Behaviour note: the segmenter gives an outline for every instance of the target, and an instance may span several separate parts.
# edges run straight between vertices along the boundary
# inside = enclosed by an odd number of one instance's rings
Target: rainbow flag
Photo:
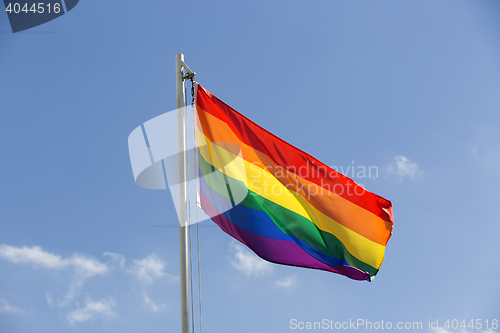
[[[275,263],[318,269],[338,273],[356,280],[372,280],[380,268],[384,258],[385,247],[392,233],[393,222],[391,202],[364,189],[353,181],[259,126],[227,105],[198,84],[196,93],[197,131],[199,150],[197,168],[199,173],[200,201],[202,208],[222,230],[244,244],[262,258]],[[236,192],[246,194],[235,201]]]

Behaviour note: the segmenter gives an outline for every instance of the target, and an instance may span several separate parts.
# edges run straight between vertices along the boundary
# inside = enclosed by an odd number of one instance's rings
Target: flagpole
[[[176,55],[176,91],[177,113],[177,136],[178,158],[179,202],[178,206],[179,226],[180,267],[181,314],[182,333],[190,333],[190,320],[189,297],[189,265],[188,238],[187,213],[187,197],[186,193],[187,179],[186,180],[187,173],[185,169],[186,165],[186,116],[184,108],[185,104],[184,71],[187,67],[184,62],[184,55],[180,53]]]

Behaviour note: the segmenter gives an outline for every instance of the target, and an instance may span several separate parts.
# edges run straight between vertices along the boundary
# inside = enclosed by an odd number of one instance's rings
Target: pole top
[[[180,53],[179,53],[177,54],[176,55],[176,65],[177,69],[176,70],[180,71],[182,76],[182,80],[188,79],[192,81],[194,80],[194,76],[197,74],[191,70],[184,61],[184,54]]]

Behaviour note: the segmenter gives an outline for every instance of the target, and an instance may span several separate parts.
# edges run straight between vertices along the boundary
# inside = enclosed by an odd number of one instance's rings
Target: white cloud
[[[254,276],[256,277],[265,275],[271,272],[273,267],[271,263],[265,261],[248,250],[247,250],[240,244],[233,241],[230,243],[231,253],[232,251],[234,256],[230,262],[233,267],[242,272],[249,277]]]
[[[125,267],[125,263],[126,261],[124,256],[120,254],[115,253],[105,252],[103,255],[103,256],[108,257],[110,257],[112,263],[117,263],[120,268],[124,268]]]
[[[46,294],[46,300],[49,306],[52,307],[54,304],[54,300],[52,295],[48,292]]]
[[[287,289],[293,289],[297,283],[297,279],[296,276],[292,275],[294,276],[289,276],[286,278],[282,280],[276,280],[275,283],[276,286]]]
[[[81,255],[74,254],[70,259],[66,259],[69,263],[71,265],[76,269],[78,273],[90,277],[95,275],[107,273],[108,269],[107,265],[100,262],[94,259],[85,257]]]
[[[18,247],[2,244],[0,246],[0,257],[14,263],[24,263],[33,265],[35,267],[42,267],[48,269],[60,270],[65,269],[72,269],[74,272],[69,289],[64,299],[57,304],[63,306],[75,298],[84,282],[93,276],[106,274],[108,271],[108,266],[102,263],[97,260],[87,256],[79,254],[75,254],[68,258],[62,258],[61,256],[45,251],[40,246],[22,247]],[[53,305],[53,299],[51,295],[46,298],[49,305]]]
[[[148,295],[147,292],[144,292],[144,299],[143,297],[144,304],[147,308],[153,312],[157,312],[166,307],[166,305],[164,304],[158,304],[151,300]]]
[[[115,306],[115,301],[112,297],[108,300],[103,300],[95,302],[89,298],[85,298],[85,307],[81,308],[80,307],[76,310],[67,314],[66,318],[71,326],[77,323],[81,323],[94,320],[97,317],[111,317],[115,316],[114,312],[112,311],[112,307]]]
[[[399,156],[394,157],[394,161],[387,166],[386,171],[387,171],[386,176],[395,179],[401,182],[404,178],[408,178],[412,180],[416,180],[423,175],[423,171],[418,167],[417,163],[413,162],[410,162],[410,160],[404,156]]]
[[[164,261],[159,258],[154,253],[142,259],[134,259],[132,268],[127,271],[136,276],[138,280],[146,284],[151,284],[155,280],[165,278],[165,277],[173,281],[177,280],[179,278],[165,272],[166,265]]]
[[[159,258],[154,253],[142,259],[133,259],[133,264],[131,268],[127,269],[127,273],[134,275],[142,285],[143,295],[143,303],[146,308],[153,312],[158,312],[166,306],[165,304],[157,304],[151,299],[149,297],[147,293],[147,287],[157,280],[166,279],[172,282],[176,281],[180,278],[165,272],[166,264],[163,260]]]
[[[61,256],[42,250],[40,246],[34,246],[30,247],[24,246],[21,248],[2,244],[0,247],[0,257],[15,263],[26,263],[44,267],[50,269],[59,269],[65,267],[72,267],[80,274],[90,277],[99,274],[103,274],[107,272],[107,266],[94,259],[77,254],[75,254],[71,257],[66,259],[61,258]]]
[[[8,260],[15,263],[21,262],[25,263],[29,263],[46,267],[47,268],[54,268],[56,269],[65,266],[65,262],[59,255],[55,255],[44,251],[40,247],[36,246],[28,247],[24,246],[20,248],[2,244],[0,247],[0,257]]]
[[[65,307],[75,300],[80,293],[83,286],[89,278],[99,275],[103,275],[112,271],[116,271],[133,275],[137,280],[141,291],[139,294],[147,308],[154,312],[158,312],[167,305],[155,303],[147,294],[147,289],[154,281],[165,280],[172,282],[178,281],[179,277],[166,273],[166,263],[154,253],[142,259],[134,259],[131,263],[126,261],[124,256],[117,253],[106,252],[102,255],[108,259],[106,263],[82,254],[74,254],[70,257],[65,258],[57,254],[48,252],[37,246],[28,246],[18,247],[0,244],[0,258],[14,263],[27,264],[37,268],[41,268],[65,272],[70,283],[67,291],[63,297],[55,297],[51,292],[46,292],[45,298],[49,307]],[[109,310],[112,302],[93,302],[86,298],[86,306],[68,314],[68,319],[72,325],[77,322],[89,320],[95,316],[101,308],[105,314],[106,305]],[[0,298],[0,312],[13,312],[17,309],[9,305]]]
[[[20,309],[14,306],[10,305],[7,301],[7,300],[0,298],[0,314],[1,312],[10,313],[21,313],[24,312]]]

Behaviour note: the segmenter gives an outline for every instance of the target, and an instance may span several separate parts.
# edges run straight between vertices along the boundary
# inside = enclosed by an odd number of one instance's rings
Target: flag
[[[335,272],[356,280],[372,280],[380,268],[384,258],[385,247],[393,231],[392,202],[366,190],[350,179],[261,127],[227,105],[198,84],[196,94],[197,135],[199,148],[197,166],[199,177],[199,199],[202,208],[221,229],[245,245],[263,259],[276,263]],[[235,200],[233,193],[245,193],[242,199]]]

